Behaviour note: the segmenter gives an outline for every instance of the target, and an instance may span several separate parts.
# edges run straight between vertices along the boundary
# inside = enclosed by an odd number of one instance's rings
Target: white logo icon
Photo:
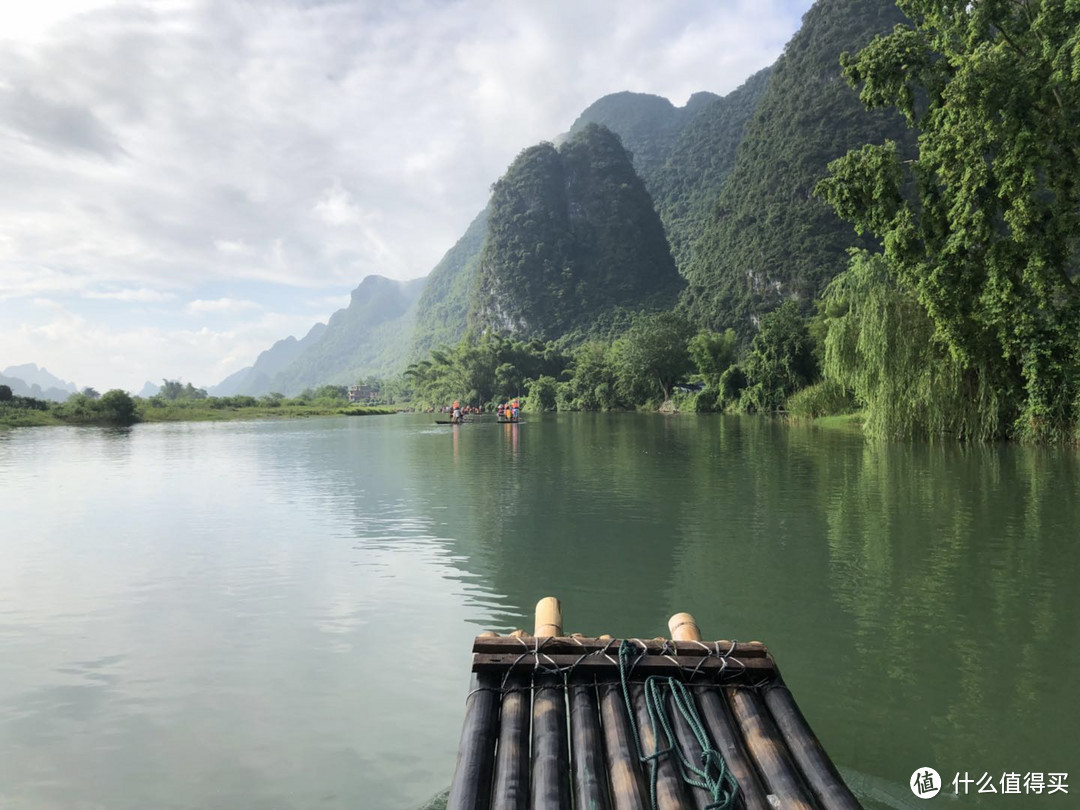
[[[942,787],[941,779],[937,771],[932,768],[926,767],[918,769],[913,773],[909,784],[914,795],[921,799],[928,799],[937,795]]]

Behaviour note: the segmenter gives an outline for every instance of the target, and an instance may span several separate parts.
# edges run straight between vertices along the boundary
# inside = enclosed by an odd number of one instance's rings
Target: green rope
[[[707,791],[713,801],[704,810],[726,810],[733,806],[738,792],[738,785],[720,752],[713,748],[689,690],[682,682],[673,677],[649,676],[644,683],[645,703],[653,736],[655,750],[650,754],[644,753],[629,688],[628,678],[633,666],[632,657],[636,647],[624,639],[619,646],[619,670],[623,696],[640,761],[649,767],[651,809],[657,810],[657,788],[659,759],[668,754],[674,753],[680,776],[684,783]],[[667,708],[666,697],[670,693],[676,709],[686,722],[701,749],[701,763],[693,763],[679,744]],[[666,740],[666,746],[662,748],[658,725]]]

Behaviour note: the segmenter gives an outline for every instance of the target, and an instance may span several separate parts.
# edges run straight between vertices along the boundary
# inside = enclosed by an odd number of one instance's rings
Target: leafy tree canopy
[[[693,333],[692,325],[680,314],[673,312],[663,312],[639,318],[623,338],[615,342],[613,349],[613,362],[621,391],[630,402],[642,402],[660,395],[665,400],[670,398],[673,385],[693,368],[686,344]]]
[[[911,20],[845,60],[845,73],[871,108],[897,107],[919,134],[916,159],[906,161],[891,141],[856,150],[831,165],[832,176],[819,188],[841,217],[882,240],[888,264],[901,288],[918,302],[961,373],[977,380],[972,389],[1000,391],[1013,433],[1042,441],[1067,438],[1075,428],[1080,390],[1080,292],[1076,276],[1080,202],[1080,3],[1041,1],[900,0],[899,5]]]
[[[811,383],[818,373],[812,343],[806,322],[800,314],[798,306],[791,300],[774,311],[762,317],[759,331],[754,338],[742,368],[746,381],[746,387],[741,393],[740,408],[749,411],[772,411],[778,409],[791,394]]]

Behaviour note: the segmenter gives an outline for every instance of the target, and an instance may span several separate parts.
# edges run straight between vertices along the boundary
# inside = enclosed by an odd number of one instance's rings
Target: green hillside
[[[792,297],[806,306],[846,264],[846,250],[858,241],[853,229],[812,193],[817,182],[826,175],[826,165],[854,147],[891,138],[910,145],[913,138],[898,113],[886,110],[868,111],[841,74],[840,55],[861,49],[876,33],[888,31],[905,19],[892,1],[820,0],[804,15],[803,24],[776,64],[764,94],[738,148],[734,166],[684,271],[691,285],[685,298],[695,319],[714,328],[733,327],[746,338],[753,333],[757,317]]]
[[[474,219],[464,234],[444,256],[431,272],[417,303],[414,331],[411,336],[410,359],[423,358],[433,347],[456,343],[466,331],[471,292],[487,233],[488,208],[484,208]]]
[[[691,259],[691,246],[699,236],[735,163],[737,148],[744,135],[744,131],[765,92],[772,68],[765,68],[752,76],[742,85],[725,97],[714,97],[698,108],[671,145],[663,163],[654,173],[650,187],[668,237],[678,267],[684,274]]]
[[[477,330],[489,329],[504,335],[550,339],[586,329],[617,308],[653,307],[671,303],[681,284],[660,223],[650,197],[616,134],[592,123],[557,149],[547,142],[524,150],[494,187],[489,209],[488,236],[482,256],[470,324]]]
[[[404,367],[415,320],[416,304],[427,279],[399,282],[371,274],[352,293],[349,307],[333,313],[321,337],[303,350],[293,361],[275,375],[270,382],[270,390],[292,395],[322,384],[349,384],[364,376],[393,374]]]

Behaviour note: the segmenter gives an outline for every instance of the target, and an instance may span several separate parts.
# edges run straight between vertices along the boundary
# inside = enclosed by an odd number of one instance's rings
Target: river
[[[573,414],[532,418],[516,428],[483,423],[444,428],[422,415],[251,422],[160,424],[123,429],[47,428],[0,431],[0,809],[9,810],[420,808],[449,784],[468,684],[469,641],[481,629],[531,628],[533,605],[544,594],[562,598],[566,631],[623,636],[665,636],[668,616],[692,612],[707,638],[760,639],[769,645],[816,733],[869,807],[917,806],[907,784],[917,767],[936,767],[951,794],[953,774],[1071,773],[1070,795],[1018,797],[967,795],[960,807],[1074,806],[1080,787],[1080,699],[1080,459],[1075,452],[1004,446],[890,445],[865,442],[859,435],[736,417]]]

